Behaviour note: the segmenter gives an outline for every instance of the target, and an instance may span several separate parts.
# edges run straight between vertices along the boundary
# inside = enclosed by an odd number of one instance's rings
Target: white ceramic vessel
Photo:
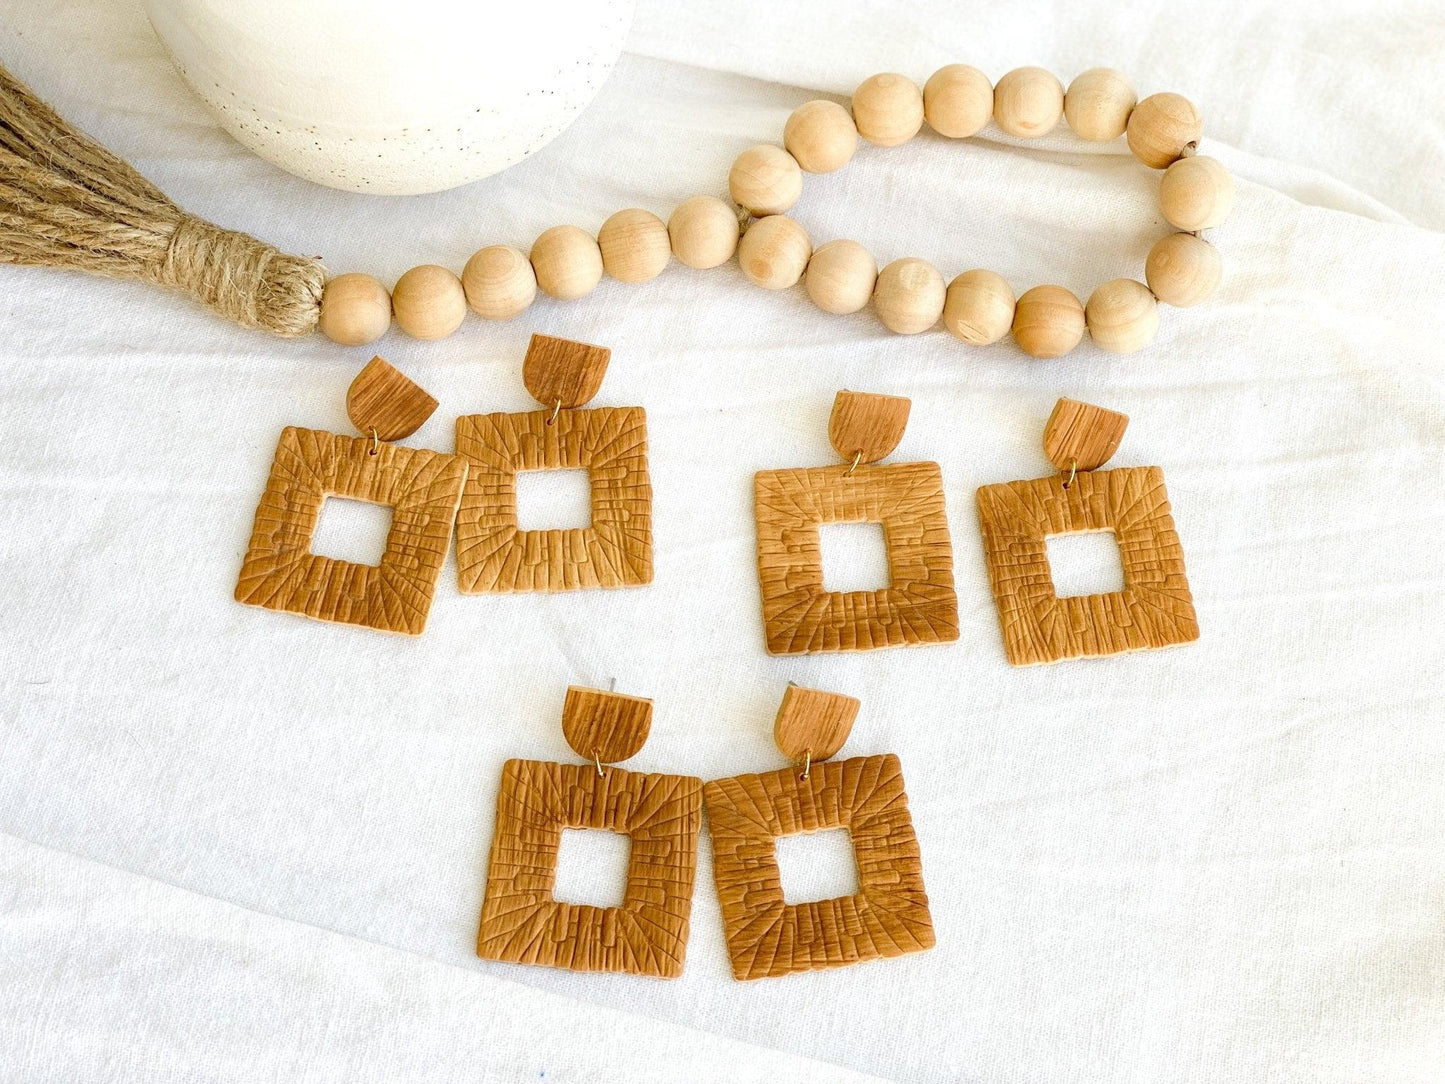
[[[145,0],[150,20],[183,77],[241,143],[285,170],[328,186],[371,193],[404,194],[444,190],[494,173],[541,148],[567,127],[598,91],[618,57],[632,17],[633,0],[528,0],[507,4],[483,0]]]

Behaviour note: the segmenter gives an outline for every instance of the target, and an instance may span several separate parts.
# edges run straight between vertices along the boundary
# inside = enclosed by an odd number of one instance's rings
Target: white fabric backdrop
[[[1063,361],[1032,362],[1008,345],[968,352],[941,332],[908,339],[746,284],[734,265],[539,305],[509,326],[471,322],[441,345],[389,335],[379,347],[443,403],[414,442],[449,451],[456,414],[528,407],[519,362],[533,329],[611,345],[615,358],[599,402],[648,407],[658,566],[649,590],[463,599],[448,567],[424,637],[408,640],[240,607],[229,597],[278,432],[287,423],[346,431],[343,392],[368,353],[238,331],[152,288],[1,267],[0,788],[0,1077],[7,1079],[848,1079],[847,1069],[908,1081],[1437,1081],[1445,1076],[1445,689],[1438,540],[1445,525],[1445,236],[1444,16],[1436,3],[1178,4],[642,5],[625,59],[592,108],[547,150],[503,175],[449,194],[390,201],[326,191],[277,172],[224,137],[171,71],[135,5],[6,0],[0,20],[0,60],[196,213],[388,281],[417,261],[460,265],[481,242],[528,243],[542,228],[718,191],[737,151],[777,135],[795,105],[889,67],[918,76],[957,58],[997,75],[1024,62],[1069,74],[1103,62],[1198,101],[1209,145],[1240,177],[1239,209],[1216,235],[1228,276],[1210,305],[1165,313],[1153,347],[1121,359],[1084,346]],[[858,694],[865,704],[848,753],[898,752],[903,763],[939,940],[933,952],[858,968],[745,985],[729,978],[705,834],[685,976],[673,983],[482,964],[472,950],[499,771],[505,757],[567,758],[558,723],[564,685],[612,679],[658,703],[652,738],[633,766],[713,777],[779,765],[769,724],[787,679]],[[749,480],[757,468],[827,463],[826,412],[839,386],[911,395],[913,419],[898,455],[943,465],[963,630],[953,646],[784,662],[762,653]],[[1117,463],[1164,466],[1204,636],[1176,651],[1016,672],[1004,662],[971,503],[976,485],[1043,474],[1039,429],[1060,393],[1106,403],[1134,418]],[[1156,179],[1116,147],[1084,153],[1064,134],[1021,150],[992,130],[961,146],[926,136],[809,182],[798,214],[817,241],[852,235],[885,261],[906,254],[1076,290],[1138,271],[1157,236]]]

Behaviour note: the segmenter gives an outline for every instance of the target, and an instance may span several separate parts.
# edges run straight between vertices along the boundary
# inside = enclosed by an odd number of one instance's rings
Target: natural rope
[[[0,262],[69,268],[114,277],[141,279],[180,289],[216,312],[239,323],[288,336],[307,334],[316,327],[325,275],[318,261],[286,254],[246,234],[220,228],[184,212],[129,165],[68,124],[0,66]]]

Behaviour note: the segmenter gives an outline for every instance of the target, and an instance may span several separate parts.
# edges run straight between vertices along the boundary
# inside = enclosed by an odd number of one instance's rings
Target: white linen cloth
[[[1061,361],[1030,361],[1010,344],[968,350],[940,331],[910,338],[749,285],[734,265],[622,285],[423,345],[394,331],[375,347],[442,401],[412,443],[450,451],[457,414],[529,408],[519,364],[535,329],[613,347],[599,405],[645,405],[655,499],[656,581],[647,590],[462,598],[449,561],[424,636],[411,640],[243,607],[230,596],[278,433],[288,423],[347,432],[344,390],[370,352],[238,330],[155,288],[32,269],[0,268],[0,569],[0,1080],[849,1080],[851,1072],[907,1081],[1438,1081],[1445,1077],[1445,688],[1439,543],[1445,524],[1445,185],[1445,15],[1436,3],[1176,4],[642,5],[627,54],[595,103],[555,144],[501,176],[443,195],[386,200],[324,190],[280,173],[224,137],[165,61],[136,4],[0,3],[0,61],[197,214],[389,282],[415,262],[460,266],[481,243],[528,244],[541,229],[723,190],[728,163],[749,143],[777,140],[790,109],[820,92],[845,94],[867,73],[970,61],[995,77],[1024,62],[1071,74],[1104,63],[1201,105],[1208,146],[1239,178],[1239,207],[1214,237],[1227,267],[1219,296],[1194,310],[1164,309],[1156,343],[1124,358],[1084,345]],[[705,831],[684,977],[672,982],[495,965],[472,955],[497,784],[505,758],[571,759],[558,726],[564,686],[610,680],[657,703],[652,739],[628,767],[714,777],[780,766],[770,721],[787,679],[861,696],[864,708],[844,755],[895,752],[902,758],[939,943],[931,952],[855,968],[743,985],[729,977]],[[913,419],[894,459],[941,463],[956,564],[962,638],[950,646],[778,661],[763,654],[750,495],[754,470],[828,463],[827,412],[839,387],[910,395]],[[1126,411],[1133,419],[1116,464],[1163,466],[1203,632],[1196,645],[1120,658],[1015,671],[1004,660],[972,502],[977,485],[1045,474],[1040,427],[1061,393]],[[907,255],[1087,292],[1112,276],[1137,276],[1158,236],[1157,178],[1118,146],[1081,148],[1065,131],[1024,147],[990,129],[976,140],[862,149],[847,171],[808,179],[797,214],[816,241],[853,236],[884,261]]]

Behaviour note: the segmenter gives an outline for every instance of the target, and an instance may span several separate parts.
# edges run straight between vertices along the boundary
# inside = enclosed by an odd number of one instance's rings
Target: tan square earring
[[[897,447],[906,426],[911,402],[906,398],[839,391],[828,423],[830,442],[848,464],[839,466],[761,471],[755,477],[755,513],[766,650],[775,655],[861,650],[900,645],[950,642],[958,638],[957,604],[952,573],[952,556],[940,469],[932,462],[874,465]],[[881,523],[888,550],[889,586],[876,591],[826,592],[819,536],[819,525],[850,522]]]
[[[457,451],[471,466],[457,518],[458,583],[462,593],[565,591],[587,588],[644,585],[652,580],[651,489],[648,475],[645,412],[642,407],[579,409],[597,394],[610,358],[609,349],[533,334],[524,364],[523,380],[532,395],[547,406],[541,411],[463,416],[457,419]],[[519,530],[515,478],[520,471],[587,469],[591,486],[591,523],[583,529]]]
[[[1199,630],[1161,468],[1143,467],[1097,471],[1115,452],[1129,421],[1125,415],[1068,399],[1059,400],[1044,429],[1044,451],[1060,474],[1040,479],[982,486],[977,493],[986,559],[1009,662],[1024,665],[1163,647],[1197,640]],[[1047,539],[1058,534],[1111,531],[1117,540],[1124,576],[1124,589],[1111,593],[1059,598],[1056,592],[1047,555]]]
[[[704,789],[714,853],[714,873],[733,975],[745,980],[841,966],[925,950],[935,945],[935,937],[921,870],[921,856],[909,812],[899,760],[892,754],[825,763],[846,741],[859,707],[858,699],[789,685],[774,724],[775,741],[794,766],[777,771],[710,781]],[[848,830],[857,864],[859,890],[855,895],[791,905],[785,902],[776,855],[778,837],[838,828]]]
[[[411,634],[422,633],[448,545],[468,466],[460,457],[390,443],[414,433],[436,409],[437,401],[378,356],[355,378],[347,394],[347,415],[365,436],[357,438],[290,426],[282,432],[234,594],[240,602],[324,620]],[[312,554],[310,548],[320,513],[328,495],[391,506],[392,520],[381,562],[373,567]]]
[[[621,972],[656,977],[677,977],[683,970],[696,865],[702,801],[702,780],[684,776],[630,772],[609,765],[635,755],[647,738],[652,714],[651,700],[571,686],[566,693],[562,726],[568,744],[589,762],[578,765],[522,760],[509,760],[504,767],[478,939],[478,955],[486,959],[583,971]],[[558,902],[553,895],[561,832],[565,827],[604,830],[626,834],[632,841],[624,903],[617,908]]]

